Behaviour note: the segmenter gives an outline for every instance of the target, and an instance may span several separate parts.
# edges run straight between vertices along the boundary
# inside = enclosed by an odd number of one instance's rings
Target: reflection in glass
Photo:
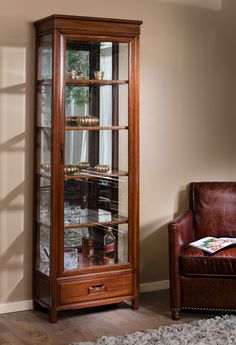
[[[39,242],[38,240],[39,248],[39,260],[38,264],[37,269],[46,275],[49,276],[50,272],[50,233],[49,228],[46,227],[42,225],[40,225],[39,230]]]
[[[78,44],[71,42],[70,41],[67,45],[66,56],[66,78],[69,79],[89,79],[89,51],[79,50]]]
[[[76,162],[82,161],[83,162],[88,160],[88,153],[86,149],[86,146],[88,142],[88,132],[84,131],[80,133],[77,133],[73,131],[68,131],[70,132],[66,132],[65,139],[65,152],[66,157],[65,164],[73,164]],[[70,116],[89,115],[89,87],[82,87],[78,86],[74,87],[70,86],[66,86],[66,103],[65,114]]]
[[[117,239],[118,245],[118,261],[119,263],[123,263],[128,262],[128,224],[121,224],[117,226],[117,233],[118,241]]]
[[[51,155],[51,130],[49,129],[42,128],[40,131],[41,136],[40,137],[41,144],[40,147],[40,165],[41,171],[49,173],[51,168],[50,169]]]
[[[100,51],[100,69],[104,74],[103,78],[106,80],[111,80],[112,78],[112,43],[110,42],[101,42]]]
[[[104,74],[104,80],[128,80],[128,44],[126,43],[103,42],[101,42],[99,47],[100,51],[100,60],[98,65],[100,69]]]
[[[40,39],[39,46],[39,64],[40,68],[39,73],[39,79],[51,79],[52,77],[52,35],[50,34],[51,35],[46,35],[41,37]]]
[[[52,79],[52,34],[40,37],[38,56],[38,79],[41,80],[38,91],[38,107],[37,112],[38,114],[37,123],[39,127],[37,133],[37,144],[38,158],[37,162],[38,166],[37,168],[39,173],[47,173],[50,177],[51,173],[51,130],[52,104],[52,87],[49,82],[41,79]],[[50,215],[50,199],[51,183],[49,178],[45,178],[41,176],[38,176],[37,181],[37,229],[36,233],[37,243],[36,254],[37,252],[36,261],[36,267],[39,271],[47,276],[50,275]]]
[[[72,225],[76,225],[101,222],[109,222],[117,220],[124,220],[128,215],[128,177],[100,177],[102,178],[97,177],[89,178],[88,174],[88,178],[78,179],[77,180],[71,179],[65,181],[64,214],[64,223],[66,227],[71,227]]]
[[[94,79],[94,72],[99,72],[103,75],[102,79],[109,80],[128,80],[128,43],[102,42],[90,42],[68,41],[66,51],[66,79]]]
[[[128,70],[129,54],[129,47],[127,43],[119,43],[119,59],[118,57],[119,65],[119,79],[122,80],[126,80],[130,79],[128,77],[129,68]]]
[[[51,111],[52,107],[51,90],[51,85],[41,85],[41,126],[50,127],[51,127]]]
[[[88,131],[67,131],[65,134],[65,164],[69,164],[73,165],[78,163],[81,162],[87,162],[89,158],[88,155]]]
[[[77,249],[73,248],[64,248],[64,270],[73,270],[78,268],[79,259],[78,254],[78,253]]]
[[[66,107],[65,112],[66,114],[71,116],[76,115],[89,115],[89,88],[85,86],[67,86],[66,89]]]
[[[128,131],[126,130],[115,131],[105,130],[96,131],[82,130],[77,131],[65,131],[65,164],[69,164],[74,165],[80,162],[87,162],[90,164],[91,170],[97,165],[106,165],[112,170],[117,170],[128,171]],[[114,144],[115,146],[118,157],[112,156],[112,148]],[[99,148],[97,157],[92,156],[92,151]],[[113,136],[114,131],[116,133],[116,137]],[[116,139],[116,143],[114,142]]]
[[[40,213],[39,218],[40,216],[40,221],[45,224],[50,224],[50,179],[45,179],[47,178],[40,177],[39,197]]]

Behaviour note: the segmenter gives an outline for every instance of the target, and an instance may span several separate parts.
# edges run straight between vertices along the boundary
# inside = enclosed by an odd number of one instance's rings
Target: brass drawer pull
[[[94,285],[89,287],[88,290],[89,294],[103,293],[106,292],[106,285],[102,284],[98,285]]]

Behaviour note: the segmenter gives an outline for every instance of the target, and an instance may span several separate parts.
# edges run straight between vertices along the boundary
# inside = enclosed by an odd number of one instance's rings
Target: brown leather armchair
[[[199,182],[190,184],[190,209],[169,223],[169,255],[170,277],[170,299],[172,315],[173,319],[179,319],[181,310],[193,309],[197,310],[222,311],[232,312],[236,310],[236,246],[226,248],[214,254],[209,254],[197,248],[189,246],[189,243],[206,236],[225,237],[236,237],[236,182]]]

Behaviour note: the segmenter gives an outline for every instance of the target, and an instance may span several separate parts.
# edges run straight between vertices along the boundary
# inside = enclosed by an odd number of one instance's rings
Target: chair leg
[[[179,320],[180,318],[180,310],[182,309],[178,308],[173,308],[172,311],[172,319],[175,320]]]

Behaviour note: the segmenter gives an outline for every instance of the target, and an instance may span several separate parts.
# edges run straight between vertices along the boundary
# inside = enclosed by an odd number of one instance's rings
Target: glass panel
[[[119,43],[119,79],[124,80],[128,79],[128,69],[129,53],[128,48],[129,48],[127,43]]]
[[[49,129],[43,128],[41,129],[40,130],[40,171],[49,174],[51,169],[51,130]]]
[[[39,182],[38,183],[38,221],[39,223],[37,227],[37,246],[36,250],[37,256],[36,262],[37,264],[36,268],[40,271],[46,275],[49,275],[50,263],[50,201],[51,183],[51,179],[43,177],[38,177]],[[44,130],[40,129],[40,161],[40,171],[49,176],[50,176],[51,172],[50,162],[51,158],[50,145],[51,147],[51,130]]]
[[[38,53],[39,79],[51,79],[52,77],[52,35],[50,34],[51,35],[42,36],[40,39]]]
[[[128,43],[100,42],[83,42],[73,41],[67,43],[66,60],[65,113],[66,118],[65,145],[65,172],[64,195],[64,270],[71,270],[98,265],[114,264],[120,262],[127,262],[128,258],[128,57]]]
[[[51,91],[52,89],[51,85],[41,85],[41,126],[47,127],[51,127],[51,121],[52,113],[51,115],[52,106]]]
[[[71,41],[67,43],[66,56],[66,79],[74,79],[81,80],[79,79],[116,80],[128,80],[128,43],[102,42],[87,42]]]
[[[50,233],[49,228],[42,225],[40,225],[39,228],[39,245],[40,251],[39,256],[39,260],[38,264],[37,269],[46,275],[49,276],[50,268]]]
[[[48,35],[40,38],[38,53],[38,77],[41,81],[38,90],[38,94],[37,123],[39,127],[37,133],[37,170],[38,174],[37,181],[37,222],[38,220],[36,239],[37,239],[36,258],[36,268],[43,273],[48,276],[50,275],[50,233],[51,229],[50,225],[51,221],[50,220],[51,214],[50,210],[51,194],[51,152],[52,134],[51,130],[52,108],[52,86],[50,80],[49,82],[41,79],[52,79],[52,35]]]
[[[71,228],[65,229],[64,240],[64,270],[72,270],[80,268],[97,266],[98,265],[108,265],[118,263],[124,263],[128,261],[128,224],[117,224],[119,225],[107,226],[100,226],[77,228]]]
[[[39,221],[45,224],[50,224],[50,187],[51,182],[50,179],[46,178],[40,177],[40,182],[39,197],[40,213],[39,217]]]

